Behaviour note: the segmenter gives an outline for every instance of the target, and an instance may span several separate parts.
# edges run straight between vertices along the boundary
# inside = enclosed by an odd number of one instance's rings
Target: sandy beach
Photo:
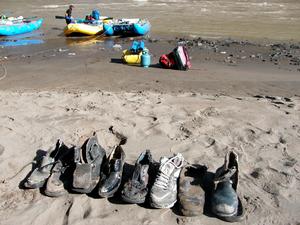
[[[170,11],[170,17],[152,16],[153,33],[142,38],[150,51],[152,63],[149,68],[125,65],[120,60],[122,50],[129,48],[134,38],[111,38],[87,37],[67,38],[61,35],[64,21],[56,22],[52,15],[63,13],[65,5],[57,1],[45,4],[38,0],[31,0],[25,9],[37,15],[45,14],[45,26],[32,37],[43,40],[43,44],[10,47],[0,46],[0,225],[23,224],[43,225],[92,224],[120,225],[125,224],[143,225],[166,224],[199,224],[204,225],[229,224],[216,218],[209,211],[197,217],[183,217],[178,211],[178,205],[171,209],[154,209],[141,205],[127,204],[121,201],[119,196],[107,199],[89,195],[72,193],[56,198],[47,197],[40,189],[27,190],[22,188],[22,182],[31,169],[31,163],[37,154],[52,149],[59,138],[68,146],[80,146],[94,131],[108,155],[118,140],[110,131],[111,127],[127,137],[127,142],[123,147],[126,154],[126,166],[131,169],[142,150],[150,149],[156,162],[163,156],[170,156],[181,152],[187,162],[207,166],[210,174],[223,164],[226,151],[233,150],[239,155],[239,196],[243,200],[246,213],[245,220],[234,224],[272,225],[300,225],[300,150],[300,54],[299,31],[292,31],[299,18],[295,13],[299,6],[295,2],[295,12],[290,10],[293,5],[279,2],[260,4],[256,2],[249,5],[240,2],[232,11],[235,19],[244,14],[243,9],[262,7],[251,16],[254,26],[247,30],[247,19],[242,19],[231,26],[233,18],[228,19],[226,15],[220,13],[208,23],[199,25],[197,21],[212,18],[214,7],[207,1],[195,4],[194,14],[187,18],[194,21],[180,33],[174,28],[164,32],[160,19],[167,24],[180,13],[189,16],[185,8],[176,2],[146,1],[134,1],[138,6],[134,8],[131,1],[114,1],[114,5],[122,6],[115,11],[115,15],[124,16],[127,11],[132,13],[138,8],[137,16],[151,16],[155,10]],[[160,56],[172,51],[177,44],[187,45],[193,67],[187,71],[170,70],[161,68],[158,63]],[[91,5],[82,0],[75,4],[78,14],[92,9]],[[92,1],[107,14],[113,8],[109,1]],[[223,5],[215,0],[217,12],[225,12],[232,3],[228,1]],[[10,1],[10,5],[19,15],[24,9],[15,1]],[[272,13],[285,12],[284,16],[279,17],[271,23]],[[0,43],[17,42],[18,38],[2,38]],[[205,38],[191,31],[196,30],[204,33]],[[277,29],[284,33],[276,39]],[[188,7],[195,3],[186,0]],[[255,22],[266,19],[262,25]],[[224,20],[223,24],[215,22]]]
[[[96,130],[100,143],[109,152],[116,141],[108,129],[112,126],[129,138],[124,148],[127,156],[126,162],[133,165],[141,150],[150,149],[157,161],[161,156],[181,152],[187,161],[207,166],[212,173],[222,164],[225,152],[229,149],[234,149],[240,157],[240,182],[239,189],[244,200],[247,214],[245,221],[240,224],[298,224],[300,219],[298,214],[299,204],[299,157],[300,131],[299,122],[300,98],[264,97],[238,97],[219,95],[208,95],[196,93],[164,94],[145,92],[67,91],[1,91],[1,155],[1,212],[1,224],[87,224],[94,223],[119,224],[226,224],[211,216],[203,215],[193,218],[179,216],[175,210],[166,209],[162,210],[149,209],[141,206],[124,204],[117,198],[110,200],[93,198],[86,195],[72,194],[54,199],[42,195],[39,190],[20,190],[18,185],[30,170],[30,166],[21,170],[27,163],[31,162],[38,150],[47,150],[53,146],[58,138],[62,140],[69,146],[79,145]]]

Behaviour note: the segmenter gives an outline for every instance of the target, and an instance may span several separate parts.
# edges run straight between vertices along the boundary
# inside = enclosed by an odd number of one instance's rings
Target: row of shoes
[[[232,151],[228,152],[225,158],[224,165],[217,170],[211,182],[204,178],[208,177],[207,168],[203,166],[195,165],[190,165],[186,163],[181,153],[168,157],[161,157],[159,163],[154,161],[149,150],[142,152],[136,161],[134,168],[126,181],[123,175],[123,170],[125,162],[125,153],[120,144],[116,145],[107,158],[105,149],[98,142],[96,134],[87,139],[81,147],[75,147],[69,148],[60,141],[57,142],[54,150],[50,151],[42,157],[25,179],[24,184],[24,188],[41,188],[47,196],[56,197],[63,195],[69,192],[86,193],[96,193],[99,197],[108,198],[113,196],[119,192],[124,202],[139,204],[149,203],[154,208],[171,208],[178,201],[182,215],[187,216],[196,216],[203,213],[205,196],[209,195],[209,203],[211,211],[219,218],[232,222],[241,220],[243,212],[241,211],[242,206],[237,194],[238,172],[238,158],[236,153]]]

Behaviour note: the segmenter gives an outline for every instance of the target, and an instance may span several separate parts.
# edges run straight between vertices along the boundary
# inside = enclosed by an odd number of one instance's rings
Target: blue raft
[[[34,31],[35,30],[39,29],[43,22],[43,19],[37,19],[39,20],[29,21],[25,21],[20,23],[16,23],[8,25],[0,25],[0,36],[8,36],[21,34]]]
[[[103,30],[105,35],[110,36],[142,36],[146,34],[150,31],[151,26],[149,21],[147,20],[133,19],[120,19],[122,20],[115,21],[108,23],[104,23],[103,26]]]

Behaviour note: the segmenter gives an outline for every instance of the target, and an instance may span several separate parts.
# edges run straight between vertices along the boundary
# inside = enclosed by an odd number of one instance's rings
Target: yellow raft
[[[89,36],[101,34],[103,31],[103,25],[95,25],[80,23],[71,23],[67,25],[64,31],[64,34],[67,36],[78,34],[85,35],[91,35]]]
[[[131,64],[139,64],[141,63],[141,59],[142,51],[140,51],[137,55],[136,53],[132,53],[129,49],[123,51],[122,59],[124,63]]]

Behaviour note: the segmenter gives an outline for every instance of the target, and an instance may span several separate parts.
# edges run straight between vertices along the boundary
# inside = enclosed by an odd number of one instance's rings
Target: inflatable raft
[[[1,24],[0,27],[0,35],[3,36],[8,36],[21,34],[31,32],[40,28],[43,22],[43,19],[39,19],[37,20],[27,21],[8,23],[10,24]]]
[[[148,20],[134,19],[118,19],[120,20],[111,21],[107,23],[103,24],[103,30],[106,36],[113,36],[115,35],[118,36],[142,36],[146,34],[150,31],[151,26],[149,21]]]
[[[101,34],[103,31],[103,25],[101,24],[98,25],[81,23],[71,23],[67,25],[64,31],[64,33],[66,36],[77,35],[91,35],[89,36]]]

